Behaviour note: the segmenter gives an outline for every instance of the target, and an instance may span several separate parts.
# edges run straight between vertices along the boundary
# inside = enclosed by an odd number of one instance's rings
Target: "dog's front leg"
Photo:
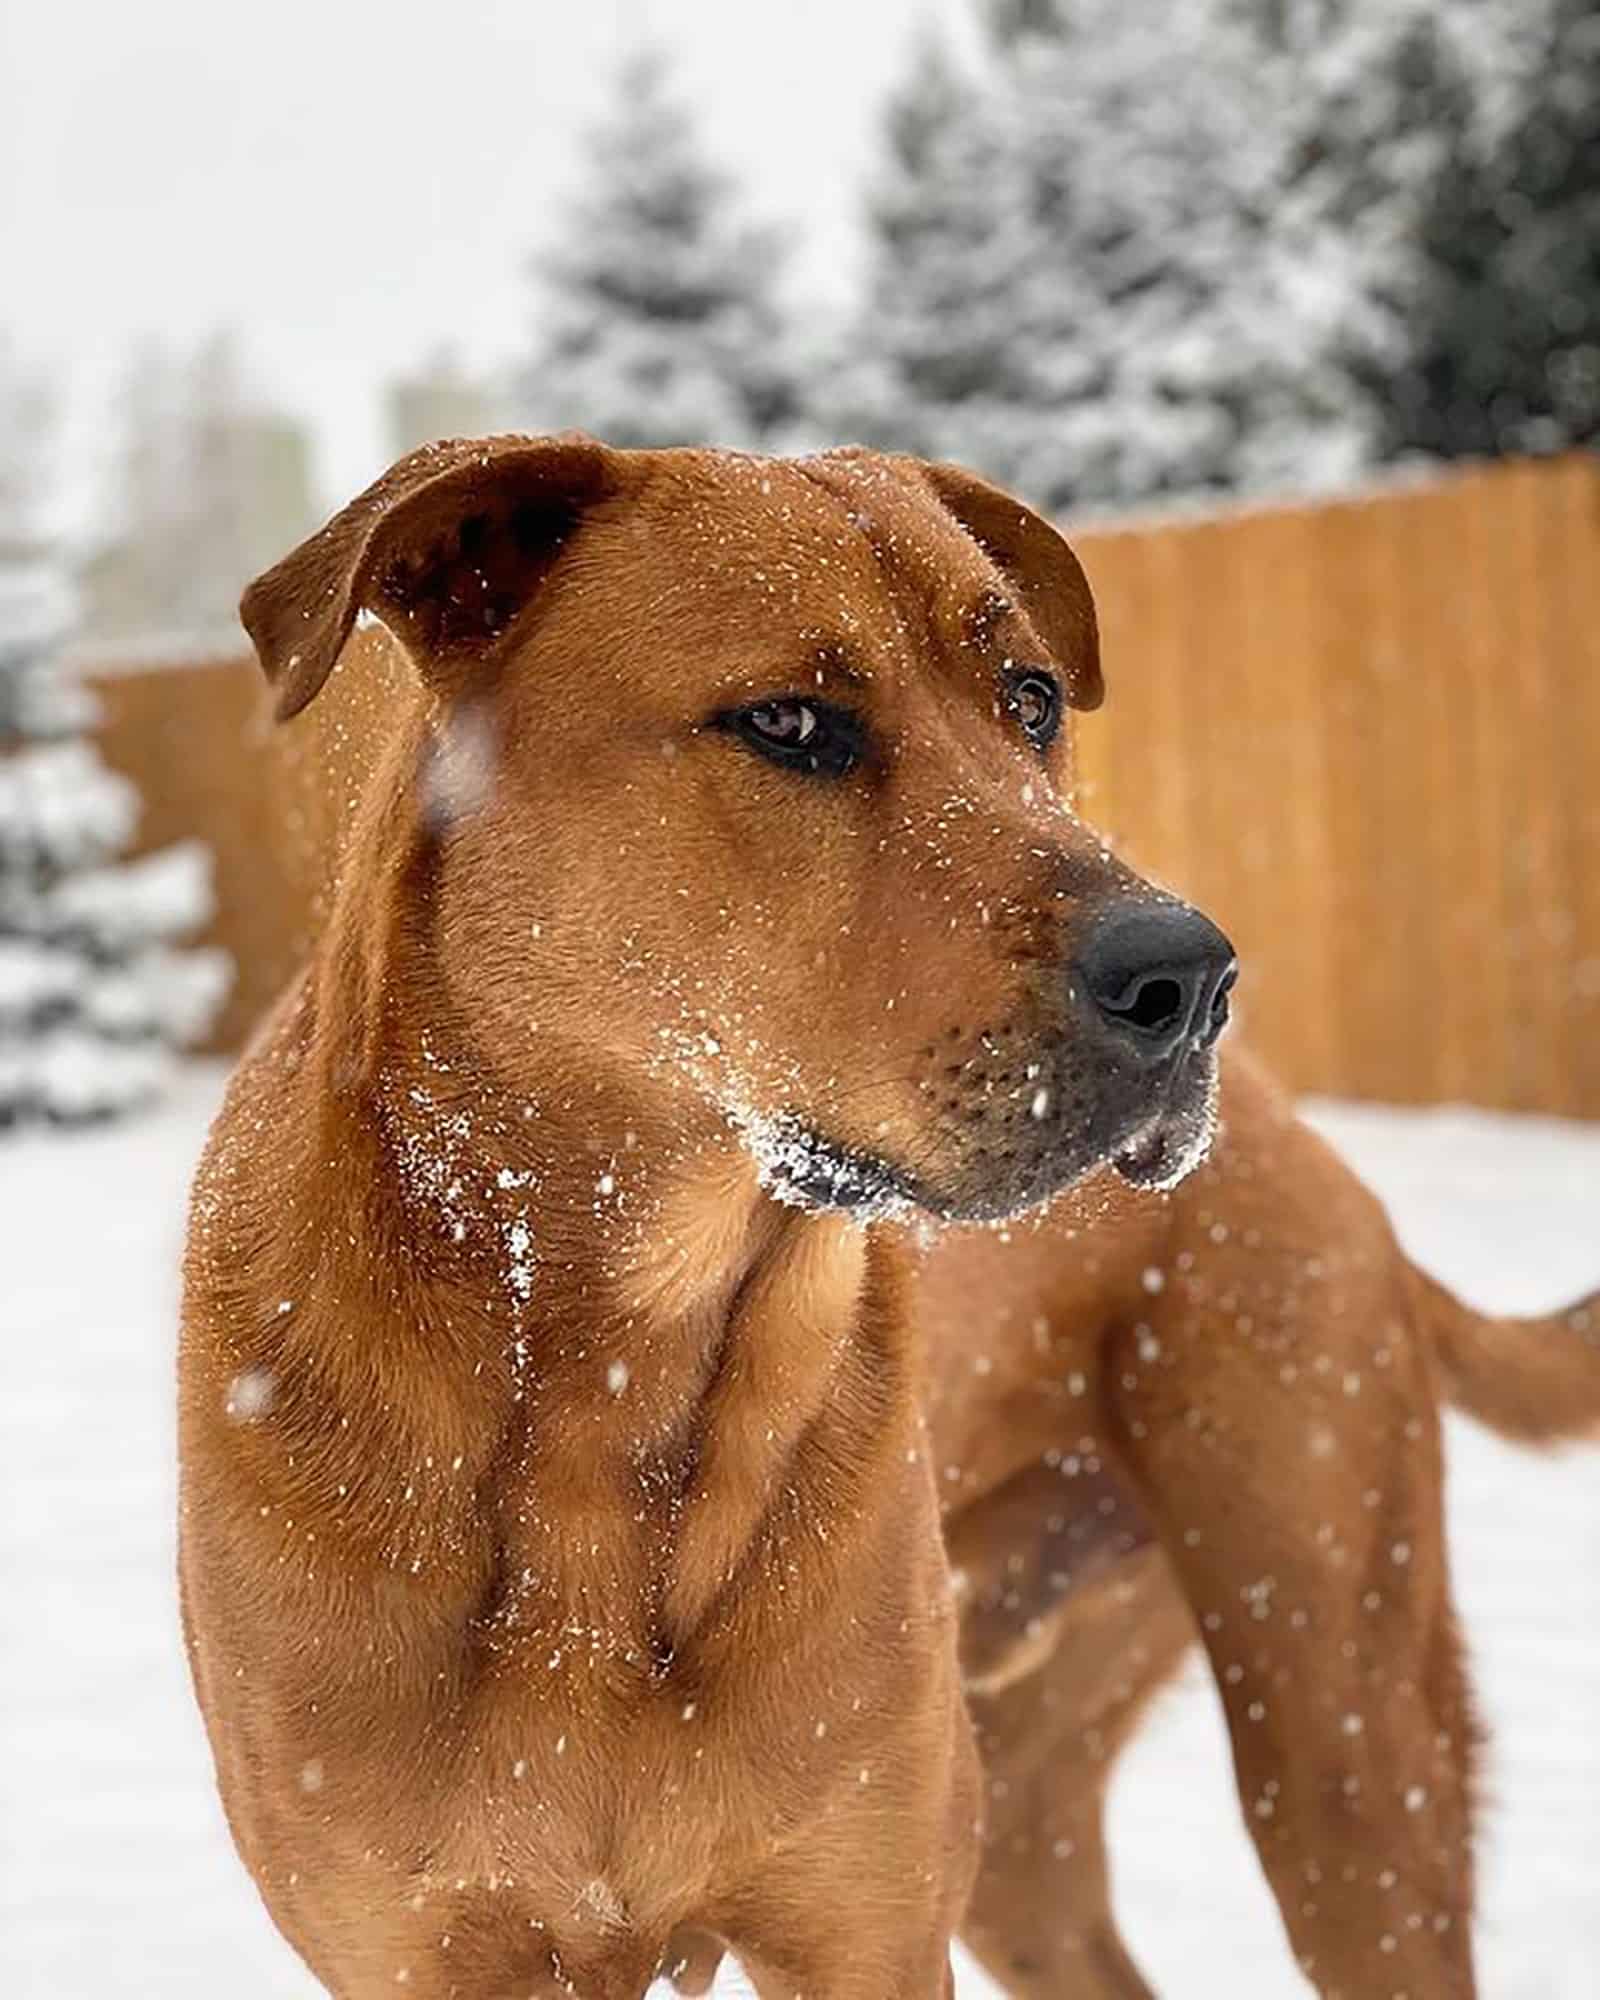
[[[955,2000],[949,1949],[969,1899],[978,1859],[982,1777],[965,1710],[956,1702],[944,1730],[878,1741],[870,1762],[845,1773],[845,1783],[811,1836],[760,1864],[719,1914],[718,1924],[762,2000]]]
[[[909,1968],[886,1971],[857,1963],[839,1962],[827,1956],[815,1960],[809,1957],[781,1961],[748,1955],[742,1962],[760,2000],[955,2000],[954,1976],[947,1945],[938,1958],[921,1955]]]
[[[1224,1701],[1244,1814],[1301,1965],[1324,2000],[1465,2000],[1472,1995],[1470,1765],[1474,1734],[1449,1588],[1441,1518],[1441,1451],[1428,1358],[1406,1328],[1403,1306],[1376,1275],[1270,1326],[1233,1296],[1178,1286],[1167,1313],[1116,1341],[1108,1362],[1108,1401],[1126,1463],[1136,1477],[1196,1617]]]
[[[921,1848],[913,1819],[904,1828],[885,1818],[873,1853],[852,1844],[810,1866],[802,1856],[773,1870],[730,1911],[726,1923],[733,1950],[761,2000],[955,2000],[950,1946],[967,1899],[972,1870],[966,1858],[940,1857]]]

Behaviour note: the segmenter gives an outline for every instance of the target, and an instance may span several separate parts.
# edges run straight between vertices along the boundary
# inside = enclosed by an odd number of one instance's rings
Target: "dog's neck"
[[[250,1448],[272,1512],[298,1521],[314,1493],[338,1492],[342,1550],[373,1577],[432,1576],[442,1646],[471,1630],[564,1656],[571,1632],[604,1633],[604,1653],[636,1669],[705,1627],[735,1574],[799,1514],[806,1554],[768,1561],[788,1615],[871,1544],[870,1520],[903,1533],[910,1482],[925,1481],[903,1267],[896,1245],[838,1215],[785,1206],[766,1191],[737,1133],[693,1081],[550,1039],[517,1051],[515,1078],[497,1067],[437,973],[415,843],[399,806],[370,824],[385,863],[354,871],[364,891],[341,896],[313,976],[241,1073],[235,1125],[286,1125],[294,1145],[218,1155],[197,1195],[196,1276],[206,1287],[248,1268],[276,1310],[232,1341],[234,1381],[266,1387],[272,1405]]]
[[[380,1141],[371,1169],[402,1211],[431,1283],[472,1296],[483,1322],[549,1345],[550,1329],[577,1315],[595,1332],[597,1367],[643,1341],[660,1342],[673,1327],[715,1339],[737,1295],[784,1237],[819,1228],[824,1218],[785,1207],[763,1190],[755,1164],[724,1115],[682,1079],[631,1071],[555,1034],[533,1035],[518,1062],[524,1082],[509,1084],[444,1004],[424,1010],[430,1025],[388,1029],[380,1060],[355,1099],[354,1118]]]
[[[813,1484],[820,1517],[859,1505],[836,1470],[840,1456],[915,1464],[916,1402],[897,1253],[843,1216],[786,1206],[761,1187],[755,1164],[715,1106],[683,1082],[615,1073],[556,1042],[529,1052],[533,1093],[506,1087],[437,994],[407,979],[407,1009],[368,1042],[374,1059],[358,1076],[334,1074],[346,1057],[324,981],[307,1056],[334,1125],[319,1137],[321,1158],[342,1164],[337,1206],[318,1225],[342,1238],[331,1295],[286,1320],[283,1337],[327,1345],[376,1288],[390,1302],[382,1349],[359,1370],[337,1357],[347,1393],[374,1401],[350,1434],[386,1433],[395,1463],[453,1473],[412,1560],[430,1567],[465,1525],[450,1508],[468,1494],[500,1547],[478,1617],[512,1643],[562,1648],[562,1633],[605,1631],[607,1651],[630,1662],[674,1654],[705,1622],[770,1528],[781,1497]],[[286,1296],[315,1296],[316,1280],[286,1276]],[[374,1518],[372,1534],[393,1540],[393,1522]]]

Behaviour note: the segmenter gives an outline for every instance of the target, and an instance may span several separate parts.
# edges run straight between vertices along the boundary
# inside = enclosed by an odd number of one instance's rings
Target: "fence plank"
[[[1553,468],[1542,489],[1545,498],[1543,579],[1549,671],[1545,765],[1549,784],[1562,901],[1546,944],[1551,984],[1560,1006],[1560,1043],[1566,1059],[1557,1108],[1600,1103],[1600,622],[1596,616],[1596,585],[1600,565],[1600,461],[1576,455]]]
[[[1410,625],[1413,664],[1422,690],[1416,751],[1424,797],[1421,848],[1413,863],[1425,885],[1436,985],[1425,1006],[1435,1040],[1429,1098],[1500,1103],[1505,1089],[1504,1033],[1507,972],[1495,944],[1502,918],[1499,846],[1504,834],[1488,783],[1492,740],[1501,723],[1495,682],[1501,669],[1471,589],[1473,512],[1470,486],[1460,482],[1427,496],[1413,513],[1408,562],[1425,585],[1414,592],[1415,613]]]
[[[1553,668],[1545,580],[1548,552],[1543,543],[1543,489],[1552,469],[1531,462],[1505,467],[1496,475],[1504,603],[1511,616],[1502,682],[1502,741],[1514,749],[1508,766],[1507,903],[1503,950],[1510,969],[1511,1092],[1516,1102],[1537,1110],[1559,1110],[1563,1101],[1562,1008],[1551,973],[1549,946],[1562,906],[1548,745]]]
[[[1334,1088],[1352,1088],[1358,1079],[1368,1095],[1380,1096],[1408,1081],[1393,1062],[1394,1020],[1386,998],[1386,973],[1374,950],[1374,933],[1382,931],[1386,907],[1384,831],[1379,819],[1381,730],[1389,656],[1368,518],[1359,506],[1329,508],[1317,541],[1315,589],[1320,618],[1314,717],[1323,732],[1329,769],[1335,776],[1328,795],[1328,850],[1333,916],[1330,973],[1335,1005]]]
[[[1378,830],[1370,921],[1368,989],[1374,992],[1373,1044],[1363,1050],[1363,1060],[1373,1065],[1366,1093],[1395,1101],[1422,1101],[1439,1094],[1441,1052],[1454,995],[1446,961],[1442,908],[1460,895],[1448,872],[1452,859],[1440,816],[1453,813],[1446,780],[1450,746],[1444,723],[1450,690],[1441,684],[1435,643],[1446,582],[1435,569],[1428,523],[1437,510],[1434,496],[1407,493],[1361,509],[1373,566],[1377,679],[1371,737],[1372,810]]]
[[[1094,779],[1083,795],[1083,810],[1139,866],[1163,881],[1175,882],[1192,847],[1191,792],[1196,771],[1186,722],[1192,667],[1177,536],[1170,530],[1078,536],[1074,541],[1095,593],[1100,619],[1107,694],[1105,708],[1083,719],[1079,731],[1086,771]]]

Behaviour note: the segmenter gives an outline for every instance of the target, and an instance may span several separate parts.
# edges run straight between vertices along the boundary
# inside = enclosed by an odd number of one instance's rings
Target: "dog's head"
[[[416,771],[416,808],[430,846],[440,964],[464,969],[454,999],[500,1076],[533,1094],[532,1045],[549,1035],[584,1044],[590,1058],[687,1083],[738,1122],[781,1191],[834,1207],[909,1203],[946,1217],[991,1217],[1022,1209],[1108,1160],[1131,1182],[1169,1184],[1204,1152],[1234,960],[1207,920],[1135,878],[1073,814],[1069,709],[1096,706],[1101,690],[1093,603],[1076,557],[1045,520],[963,470],[857,451],[791,462],[695,451],[629,452],[571,436],[437,445],[411,455],[246,593],[242,613],[287,717],[317,694],[359,614],[378,617],[410,652],[426,691],[428,748]]]

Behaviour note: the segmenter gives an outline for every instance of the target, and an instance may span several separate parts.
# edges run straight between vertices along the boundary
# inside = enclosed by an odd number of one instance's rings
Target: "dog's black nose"
[[[1077,957],[1076,978],[1096,1013],[1130,1051],[1149,1063],[1164,1059],[1185,1044],[1207,1046],[1216,1039],[1228,1019],[1228,997],[1236,977],[1236,959],[1230,942],[1218,928],[1197,911],[1177,903],[1125,907],[1098,918]]]

